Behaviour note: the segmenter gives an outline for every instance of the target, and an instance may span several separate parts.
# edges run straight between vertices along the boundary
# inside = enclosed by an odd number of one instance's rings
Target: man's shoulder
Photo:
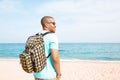
[[[50,35],[48,36],[56,36],[56,34],[52,32],[45,31],[41,31],[40,34],[46,34],[46,33]]]
[[[56,34],[51,32],[50,31],[49,36],[56,36]]]
[[[46,36],[53,37],[57,37],[55,33],[50,32],[46,34]],[[41,33],[43,34],[47,33],[45,32],[46,33]]]

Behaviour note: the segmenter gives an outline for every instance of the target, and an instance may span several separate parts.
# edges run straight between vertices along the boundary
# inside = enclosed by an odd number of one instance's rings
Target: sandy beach
[[[62,75],[61,80],[120,80],[120,61],[92,61],[76,60],[61,60],[61,67]],[[19,62],[19,59],[0,59],[0,80],[34,80],[34,76],[33,78],[32,74],[27,73],[23,71]]]

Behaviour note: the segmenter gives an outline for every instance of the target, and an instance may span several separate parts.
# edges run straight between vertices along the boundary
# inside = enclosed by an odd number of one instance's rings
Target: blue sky
[[[52,16],[55,18],[57,25],[57,29],[56,33],[58,36],[59,42],[107,42],[120,43],[120,0],[33,0],[0,0],[0,41],[1,43],[8,42],[12,43],[13,42],[18,43],[18,42],[22,43],[26,41],[27,37],[31,35],[41,31],[42,30],[40,22],[40,20],[43,16],[48,15]]]

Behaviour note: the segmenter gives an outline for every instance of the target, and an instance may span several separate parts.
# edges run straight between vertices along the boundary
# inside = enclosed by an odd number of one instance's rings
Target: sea
[[[59,55],[61,59],[70,60],[97,60],[112,61],[120,61],[120,43],[60,43],[59,46]],[[0,43],[0,59],[18,59],[20,54],[23,52],[25,45],[25,43]]]

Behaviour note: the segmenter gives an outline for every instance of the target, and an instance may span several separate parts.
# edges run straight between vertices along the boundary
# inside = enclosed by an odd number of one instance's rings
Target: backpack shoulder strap
[[[46,33],[41,33],[42,36],[44,36],[50,33],[53,33],[51,32],[44,32]],[[40,35],[38,32],[36,35]]]
[[[51,32],[47,32],[41,35],[44,36],[50,33],[53,33]],[[50,54],[46,57],[49,58],[51,54],[52,53],[48,53]]]
[[[50,54],[46,57],[49,58],[51,54],[52,53],[48,53]]]
[[[51,32],[44,32],[46,33],[41,33],[42,36],[44,36],[50,33],[53,33]],[[50,54],[46,57],[49,58],[51,54],[52,53],[48,53]],[[39,33],[35,34],[38,35],[39,35]]]

